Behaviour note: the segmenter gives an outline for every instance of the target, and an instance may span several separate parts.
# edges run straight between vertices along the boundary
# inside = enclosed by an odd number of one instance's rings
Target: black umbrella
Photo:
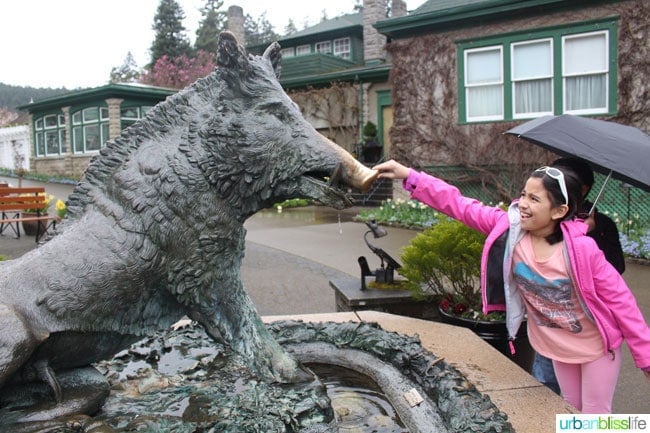
[[[517,126],[505,132],[520,137],[561,155],[581,158],[589,162],[595,170],[608,176],[596,200],[600,197],[610,176],[650,192],[650,170],[648,166],[650,159],[650,136],[637,128],[612,122],[566,114],[558,116],[544,116]]]

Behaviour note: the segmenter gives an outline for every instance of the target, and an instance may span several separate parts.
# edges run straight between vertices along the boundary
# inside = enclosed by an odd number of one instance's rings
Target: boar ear
[[[276,77],[279,79],[280,78],[281,64],[280,66],[281,60],[281,49],[280,45],[276,42],[274,42],[266,49],[263,55],[264,58],[268,59],[271,63],[275,72]]]
[[[229,68],[248,69],[249,63],[244,48],[240,46],[234,34],[228,31],[225,31],[219,34],[217,53],[217,65],[220,67]]]

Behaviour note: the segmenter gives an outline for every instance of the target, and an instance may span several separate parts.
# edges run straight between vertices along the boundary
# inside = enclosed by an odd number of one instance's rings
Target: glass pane
[[[316,51],[320,53],[328,53],[331,51],[330,47],[332,46],[331,45],[329,41],[325,42],[320,42],[316,44]]]
[[[47,115],[49,116],[45,116],[45,127],[57,127],[58,125],[57,120],[57,116],[55,115]]]
[[[80,124],[82,121],[81,115],[81,111],[78,111],[74,113],[73,112],[72,119],[73,124]]]
[[[303,46],[298,46],[296,49],[296,55],[303,55],[310,54],[311,50],[311,49],[310,45],[301,45]]]
[[[77,127],[73,128],[73,142],[74,152],[77,153],[83,153],[84,151],[84,146],[82,128],[80,127]]]
[[[515,114],[530,113],[552,113],[553,109],[552,100],[552,79],[545,79],[543,80],[533,80],[518,82],[514,84],[514,108]]]
[[[141,107],[142,113],[142,117],[145,117],[149,111],[154,107],[152,106],[143,106]]]
[[[467,89],[467,102],[468,118],[487,117],[503,117],[503,94],[501,85],[495,85],[493,86],[485,86],[470,88]]]
[[[62,154],[67,152],[66,136],[66,132],[65,129],[59,129],[59,140],[61,151]]]
[[[494,49],[481,51],[467,52],[466,71],[466,81],[468,85],[475,84],[502,82],[501,53],[500,49]]]
[[[565,81],[565,105],[567,111],[594,109],[607,109],[607,74],[600,74],[598,75],[575,77],[568,77]]]
[[[57,154],[59,153],[59,136],[58,131],[47,131],[45,134],[46,147],[46,151],[48,155]]]
[[[35,137],[36,139],[36,145],[37,155],[42,156],[46,155],[45,154],[45,144],[44,137],[42,132],[38,132]]]
[[[90,125],[84,127],[85,149],[86,151],[90,151],[99,150],[101,145],[99,127],[98,125]]]
[[[134,120],[122,119],[121,122],[121,128],[122,130],[136,123],[136,121]]]
[[[109,119],[109,115],[108,108],[106,107],[100,107],[100,118],[103,120],[107,120]]]
[[[63,115],[59,115],[58,118],[58,125],[62,127],[66,126],[65,125],[65,116]]]
[[[83,110],[83,121],[85,122],[98,120],[98,112],[97,107],[90,107],[92,108],[87,108]]]
[[[515,80],[548,77],[552,75],[552,64],[551,41],[541,41],[536,43],[518,44],[513,46],[513,79]]]
[[[105,142],[109,139],[109,127],[108,123],[103,123],[100,125],[101,129],[101,146],[103,147]]]
[[[294,47],[290,48],[281,49],[281,53],[282,57],[293,57],[294,55]]]
[[[35,128],[38,129],[42,129],[43,127],[43,117],[39,118],[35,121]]]
[[[607,48],[606,35],[603,33],[584,36],[574,37],[566,37],[564,40],[564,52],[563,56],[564,62],[564,75],[579,74],[607,71]]]
[[[135,118],[135,119],[139,118],[139,111],[138,107],[129,107],[127,108],[122,108],[121,111],[121,118]]]

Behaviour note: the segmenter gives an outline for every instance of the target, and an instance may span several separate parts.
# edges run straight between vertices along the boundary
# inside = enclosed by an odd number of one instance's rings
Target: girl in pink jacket
[[[458,189],[435,177],[413,170],[393,160],[374,166],[380,178],[402,179],[404,188],[416,199],[487,235],[481,263],[481,284],[484,313],[496,310],[506,311],[506,322],[512,343],[526,314],[530,343],[536,351],[552,360],[563,398],[583,413],[610,413],[621,364],[621,343],[626,340],[636,364],[650,381],[650,330],[639,309],[633,295],[620,275],[608,262],[593,240],[586,235],[587,225],[573,218],[577,210],[581,195],[579,182],[574,174],[563,168],[543,167],[533,172],[527,181],[518,200],[512,203],[507,211],[485,205],[476,200],[463,196]]]

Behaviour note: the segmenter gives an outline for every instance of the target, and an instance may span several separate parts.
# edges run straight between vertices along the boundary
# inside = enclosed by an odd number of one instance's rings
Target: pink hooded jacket
[[[411,170],[408,178],[404,180],[404,188],[411,193],[411,197],[487,235],[481,261],[481,284],[484,312],[497,310],[506,311],[506,322],[511,340],[515,336],[524,318],[525,308],[514,282],[511,270],[513,248],[523,235],[520,226],[520,217],[515,200],[507,212],[497,207],[487,206],[474,199],[463,196],[457,188],[427,174]],[[601,335],[606,353],[618,348],[626,340],[637,367],[647,371],[650,367],[650,330],[630,290],[621,276],[607,261],[593,239],[585,235],[587,226],[579,221],[566,221],[561,223],[564,238],[565,258],[584,310],[589,317],[593,319]],[[491,268],[496,266],[502,265],[502,273]],[[495,254],[497,244],[501,244],[501,250]]]

